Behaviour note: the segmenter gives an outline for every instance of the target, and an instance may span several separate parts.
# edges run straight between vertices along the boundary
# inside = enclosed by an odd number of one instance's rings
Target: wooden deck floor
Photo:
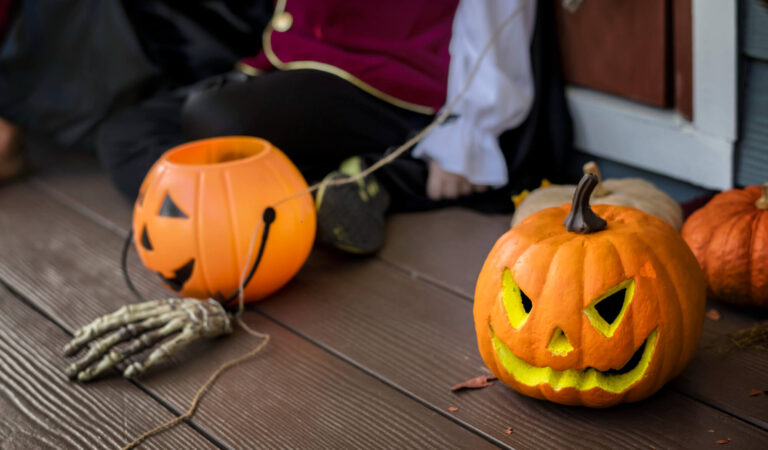
[[[710,348],[724,334],[768,318],[765,313],[741,312],[713,303],[722,314],[721,321],[707,320],[701,350],[685,373],[647,401],[605,410],[565,407],[525,398],[501,384],[480,390],[452,394],[450,385],[487,372],[476,349],[472,315],[472,295],[476,275],[494,240],[506,230],[510,218],[485,216],[460,209],[392,217],[386,248],[376,258],[352,258],[317,249],[295,280],[273,297],[248,310],[244,318],[249,325],[272,335],[273,341],[261,355],[226,373],[203,401],[195,418],[145,443],[148,448],[554,448],[713,448],[718,440],[729,440],[732,448],[768,448],[768,395],[748,396],[752,389],[768,390],[768,356],[751,350],[720,354]],[[0,189],[0,448],[116,448],[157,424],[184,411],[199,386],[220,363],[253,347],[255,340],[239,330],[230,337],[194,345],[168,365],[133,382],[114,376],[86,385],[68,382],[62,372],[67,362],[59,350],[77,327],[132,300],[119,271],[119,252],[132,213],[93,162],[82,161]],[[131,265],[138,287],[148,296],[167,297],[153,275],[142,272],[134,257]]]

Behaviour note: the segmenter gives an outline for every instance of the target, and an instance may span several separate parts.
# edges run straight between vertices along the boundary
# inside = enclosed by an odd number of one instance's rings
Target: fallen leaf
[[[762,390],[756,389],[752,389],[749,393],[748,395],[751,397],[762,395],[765,392]]]
[[[713,308],[707,311],[705,315],[708,319],[716,321],[721,319],[721,313],[717,310]]]
[[[729,444],[731,441],[731,439],[729,437],[728,439],[724,439],[718,440],[715,441],[716,444],[721,445]]]
[[[457,384],[451,387],[451,391],[456,391],[464,389],[475,389],[484,388],[490,386],[495,383],[491,382],[498,379],[494,376],[483,375],[476,377]]]
[[[452,406],[448,408],[448,411],[453,412],[455,412],[459,410],[459,408],[457,407]]]
[[[708,432],[713,433],[716,431],[713,429],[709,429]]]
[[[505,432],[507,435],[511,435],[512,431],[513,431],[511,427],[508,427],[505,431]]]

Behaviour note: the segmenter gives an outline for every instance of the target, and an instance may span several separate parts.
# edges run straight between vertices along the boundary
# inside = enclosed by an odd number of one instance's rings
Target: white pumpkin
[[[638,178],[610,179],[602,180],[599,170],[595,162],[589,162],[583,166],[584,173],[594,173],[601,181],[595,189],[590,200],[591,204],[606,204],[630,206],[663,219],[679,232],[682,226],[682,209],[676,201],[649,182]],[[542,209],[558,206],[571,202],[576,185],[552,185],[545,187],[538,188],[526,196],[513,215],[511,226],[514,226],[528,216]]]

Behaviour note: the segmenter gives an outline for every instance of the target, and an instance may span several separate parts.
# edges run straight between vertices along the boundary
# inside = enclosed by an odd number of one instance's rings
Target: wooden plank
[[[768,430],[768,395],[750,396],[750,392],[755,389],[768,391],[768,354],[752,350],[737,350],[728,345],[727,334],[753,325],[759,321],[768,320],[768,311],[748,310],[741,310],[713,301],[708,301],[708,309],[714,308],[721,313],[722,318],[717,321],[705,319],[704,333],[698,354],[691,364],[674,383],[675,389]]]
[[[469,300],[473,299],[474,284],[489,249],[508,226],[508,216],[486,217],[470,211],[454,210],[416,215],[403,215],[392,219],[386,246],[380,256],[391,263],[456,291]],[[741,311],[711,301],[708,306],[724,310],[721,321],[706,320],[700,350],[690,366],[674,384],[676,390],[768,429],[768,397],[748,397],[748,392],[753,389],[768,389],[764,387],[768,368],[768,355],[751,351],[735,350],[723,355],[714,348],[727,333],[753,325],[760,320],[768,320],[766,311]],[[461,254],[462,265],[454,263]],[[730,380],[727,384],[721,380]]]
[[[124,233],[131,226],[132,214],[132,204],[117,191],[111,184],[107,176],[92,155],[76,153],[60,156],[56,162],[40,168],[38,174],[30,181],[37,187],[44,190],[48,196],[65,203],[82,214],[118,233]]]
[[[571,435],[586,436],[580,446],[636,445],[673,446],[711,445],[714,439],[706,430],[715,429],[718,437],[739,439],[741,443],[764,441],[766,436],[741,423],[667,389],[645,402],[602,411],[566,408],[525,398],[500,385],[481,391],[456,395],[448,392],[448,387],[455,382],[477,375],[485,370],[475,348],[470,299],[474,288],[474,280],[491,245],[508,226],[509,216],[490,217],[463,210],[446,210],[429,213],[397,216],[390,221],[388,242],[380,258],[411,273],[411,277],[394,272],[377,261],[341,258],[323,253],[314,254],[308,265],[286,289],[262,305],[267,314],[323,345],[331,352],[381,377],[387,382],[442,411],[453,405],[461,408],[455,414],[465,425],[504,444],[527,447],[546,442],[556,446],[573,446]],[[121,214],[110,199],[109,189],[79,190],[79,200],[108,220],[119,220]],[[710,393],[720,380],[690,372],[705,393]],[[60,179],[46,182],[62,195],[72,192],[71,181]],[[415,281],[412,277],[425,278],[447,290],[457,290],[464,299]],[[510,426],[517,431],[508,436],[503,431]],[[759,421],[761,405],[753,402]]]
[[[437,447],[485,448],[492,444],[444,417],[284,329],[249,312],[246,319],[253,327],[271,333],[274,340],[262,355],[224,375],[201,405],[197,416],[192,421],[196,426],[228,445],[239,447],[361,448],[374,447]],[[69,330],[97,316],[111,311],[130,300],[124,289],[118,263],[121,239],[113,232],[24,185],[15,185],[0,191],[0,230],[16,230],[14,239],[0,240],[0,277]],[[233,337],[206,342],[188,349],[163,370],[154,371],[140,380],[140,385],[179,411],[184,410],[198,388],[220,363],[242,354],[259,342],[242,332],[237,332]],[[141,290],[154,297],[169,294],[159,288],[153,274],[140,274],[136,281]]]
[[[422,213],[402,214],[391,217],[388,223],[386,244],[379,255],[381,259],[417,274],[421,277],[441,286],[462,294],[468,298],[473,298],[476,279],[487,255],[498,238],[509,229],[511,216],[507,215],[490,216],[459,208],[452,208]]]
[[[104,380],[87,386],[67,381],[62,374],[62,362],[59,351],[70,336],[11,294],[5,287],[0,286],[0,412],[0,448],[119,448],[146,430],[173,417],[165,408],[128,381],[117,379]],[[217,448],[185,423],[147,443],[149,448]]]
[[[317,251],[306,267],[290,285],[258,307],[267,315],[386,380],[393,385],[442,410],[454,405],[460,409],[454,414],[468,426],[513,447],[535,447],[546,441],[548,447],[566,447],[574,445],[573,436],[579,435],[578,447],[697,447],[711,444],[714,439],[706,430],[714,429],[747,445],[768,445],[768,433],[666,388],[647,401],[606,410],[564,407],[523,397],[501,384],[479,391],[454,394],[448,390],[452,384],[485,373],[485,368],[477,352],[471,303],[449,292],[392,270],[389,265],[371,259],[361,260]],[[515,432],[507,436],[503,430],[511,426]]]
[[[565,11],[560,1],[555,1],[555,12],[565,78],[567,82],[661,107],[668,106],[667,59],[667,0],[622,1],[602,0],[583,1],[576,12]]]

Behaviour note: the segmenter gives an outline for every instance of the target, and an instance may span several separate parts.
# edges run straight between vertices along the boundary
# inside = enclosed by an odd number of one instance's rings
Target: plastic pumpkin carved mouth
[[[652,331],[624,366],[620,368],[603,371],[590,367],[580,371],[569,369],[562,371],[556,370],[549,367],[536,367],[524,361],[515,355],[510,348],[497,337],[491,327],[492,344],[499,361],[506,371],[517,381],[528,386],[536,386],[545,383],[555,390],[567,388],[574,388],[582,391],[598,388],[614,394],[623,392],[642,379],[650,364],[654,353],[657,340],[657,330]]]
[[[184,286],[191,276],[195,265],[195,259],[192,258],[179,268],[174,270],[174,276],[170,277],[165,277],[162,273],[158,272],[157,273],[164,282],[172,289],[177,292],[181,292]]]

